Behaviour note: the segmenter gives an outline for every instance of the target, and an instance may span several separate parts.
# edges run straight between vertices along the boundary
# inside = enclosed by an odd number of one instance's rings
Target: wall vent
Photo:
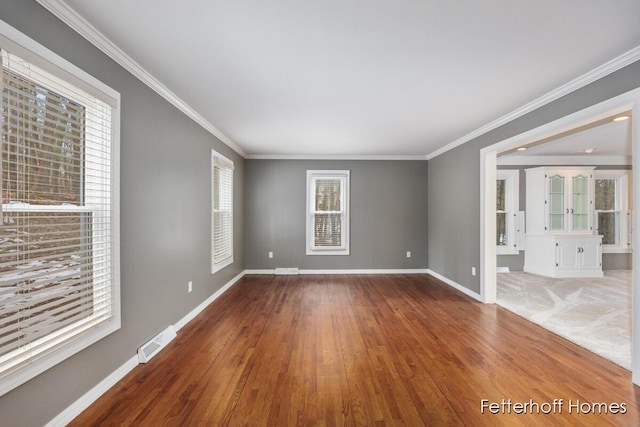
[[[154,356],[164,348],[169,342],[175,338],[177,334],[173,325],[171,325],[165,329],[153,338],[138,349],[138,357],[139,363],[146,363]]]
[[[299,273],[299,269],[297,268],[276,268],[275,270],[275,274],[278,275],[298,275]]]

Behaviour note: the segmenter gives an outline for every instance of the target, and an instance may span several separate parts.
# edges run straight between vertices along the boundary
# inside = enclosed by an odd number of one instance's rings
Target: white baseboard
[[[174,325],[176,331],[178,331],[197,316],[201,312],[209,305],[230,288],[239,280],[246,274],[246,269],[233,278],[217,291],[200,304],[190,312],[177,322]]]
[[[314,275],[315,274],[321,275],[324,274],[328,275],[341,274],[349,275],[350,274],[373,274],[371,275],[380,274],[426,274],[428,270],[424,269],[344,269],[342,270],[338,269],[334,270],[328,269],[306,269],[304,270],[300,270],[300,274]]]
[[[275,274],[278,275],[298,275],[299,273],[299,269],[297,268],[276,268],[275,270]]]
[[[428,270],[428,274],[429,274],[448,285],[465,294],[481,302],[485,302],[484,301],[481,295],[461,285],[454,281],[431,270]]]
[[[135,355],[101,381],[95,386],[46,424],[46,427],[61,427],[66,425],[70,422],[137,366],[139,362],[137,352]],[[245,275],[247,271],[242,271],[217,291],[200,304],[176,323],[173,325],[177,332],[188,323]]]
[[[252,269],[250,270],[245,270],[246,275],[274,275],[275,273],[275,269]]]
[[[299,275],[335,275],[339,274],[343,275],[358,274],[429,274],[429,269],[299,269]],[[255,270],[245,270],[246,274],[266,275],[275,274],[275,270],[263,269],[257,269]]]
[[[136,354],[100,382],[59,414],[45,425],[47,427],[60,427],[65,426],[81,413],[131,371],[138,365],[138,356]]]

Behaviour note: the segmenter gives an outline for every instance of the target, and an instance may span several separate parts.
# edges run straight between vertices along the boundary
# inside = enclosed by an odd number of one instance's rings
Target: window
[[[212,150],[212,252],[211,256],[212,268],[211,270],[212,274],[230,264],[233,263],[233,171],[234,169],[233,162]]]
[[[0,29],[1,107],[1,163],[0,182],[2,201],[0,212],[0,385],[1,395],[112,332],[120,327],[118,262],[118,185],[117,178],[118,144],[117,133],[119,94],[30,40],[22,39],[29,47],[18,46],[11,41],[19,33],[4,24]],[[36,58],[37,65],[23,60],[18,54]]]
[[[519,170],[497,170],[496,192],[496,236],[497,254],[518,254],[518,251],[522,249],[523,219],[522,213],[518,212],[519,204]]]
[[[630,172],[625,170],[614,171],[596,170],[594,174],[595,199],[594,203],[595,215],[595,228],[598,235],[603,235],[603,252],[613,253],[618,252],[628,252],[631,248],[631,229],[630,222],[631,216],[629,194],[629,188]]]
[[[349,255],[349,186],[350,170],[331,170],[327,171],[307,170],[307,231],[306,235],[307,255]]]

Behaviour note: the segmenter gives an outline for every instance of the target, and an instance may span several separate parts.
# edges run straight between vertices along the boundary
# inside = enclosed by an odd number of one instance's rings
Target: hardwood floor
[[[101,425],[305,426],[310,425],[506,426],[529,425],[640,425],[640,388],[632,385],[629,372],[495,305],[483,305],[426,275],[319,276],[246,276],[185,327],[167,348],[145,365],[139,366],[73,421],[72,426]],[[482,399],[498,404],[499,414],[491,414],[489,406],[482,410]],[[528,404],[524,414],[506,406],[507,402]],[[624,413],[611,414],[616,404],[624,404]]]

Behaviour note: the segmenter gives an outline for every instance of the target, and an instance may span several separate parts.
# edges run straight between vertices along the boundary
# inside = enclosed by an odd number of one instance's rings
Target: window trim
[[[0,396],[5,394],[114,332],[121,327],[120,257],[120,175],[119,171],[120,153],[120,93],[100,81],[8,24],[0,20],[0,46],[17,55],[26,61],[44,70],[56,78],[66,82],[105,102],[111,106],[111,167],[110,172],[111,182],[111,232],[110,237],[112,245],[111,257],[112,293],[112,318],[93,326],[89,325],[83,333],[76,335],[63,345],[43,354],[37,356],[24,366],[16,370],[7,372],[0,380]]]
[[[518,255],[520,251],[516,234],[516,230],[519,207],[519,199],[520,169],[498,169],[496,172],[496,180],[505,180],[505,208],[506,216],[507,244],[503,246],[496,245],[496,255]]]
[[[307,170],[306,201],[306,255],[350,255],[350,170]],[[312,188],[316,178],[336,178],[342,180],[343,200],[341,200],[342,212],[342,232],[344,233],[342,241],[344,243],[339,247],[315,247],[313,243],[314,241],[314,222],[313,218],[314,212],[313,208],[315,200],[315,187]]]
[[[597,233],[598,219],[599,210],[595,209],[595,184],[597,179],[610,179],[616,181],[616,211],[620,211],[620,223],[618,224],[620,236],[620,243],[615,245],[602,243],[602,253],[632,253],[633,251],[631,244],[632,240],[631,231],[632,227],[630,223],[632,213],[629,202],[630,186],[632,181],[631,172],[633,171],[624,169],[618,170],[611,170],[595,169],[593,173],[594,202],[593,207],[593,227],[594,233]]]
[[[234,166],[233,161],[212,149],[211,152],[211,275],[221,270],[234,262],[233,225],[234,218],[233,209],[234,198],[233,196]],[[231,171],[230,196],[230,209],[231,225],[228,238],[231,243],[230,252],[229,256],[221,261],[215,262],[214,258],[215,250],[215,212],[214,207],[215,191],[220,189],[215,189],[215,177],[214,179],[216,162]]]

